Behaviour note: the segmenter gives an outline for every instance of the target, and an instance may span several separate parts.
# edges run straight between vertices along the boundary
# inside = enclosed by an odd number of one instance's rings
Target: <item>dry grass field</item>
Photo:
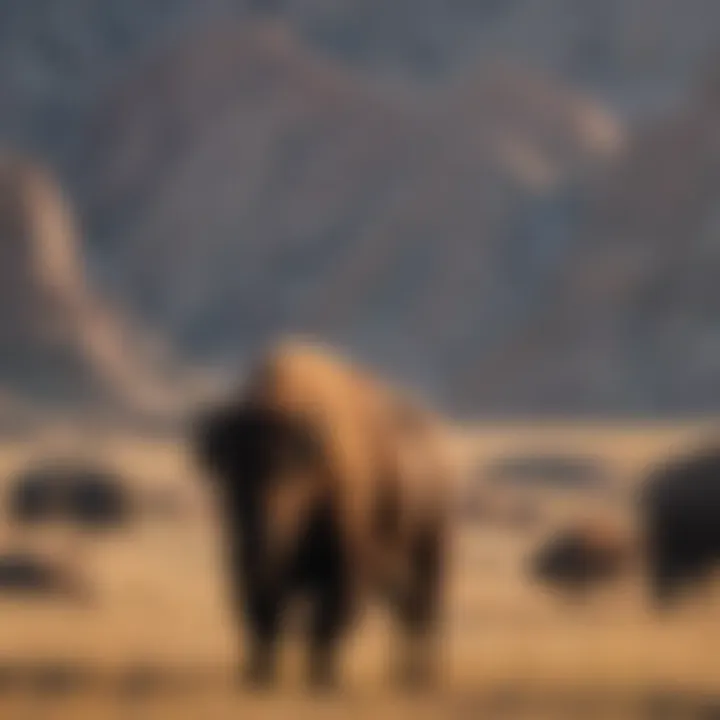
[[[86,576],[93,589],[92,601],[85,606],[61,599],[0,599],[0,718],[80,718],[135,718],[346,717],[569,717],[718,717],[720,706],[720,590],[713,588],[662,622],[647,613],[640,583],[634,578],[604,589],[585,603],[575,603],[534,586],[524,574],[524,557],[551,525],[596,502],[586,497],[548,497],[544,500],[553,510],[543,527],[520,531],[482,525],[457,527],[445,642],[445,676],[441,692],[418,699],[396,697],[387,679],[392,650],[390,625],[381,612],[371,610],[351,640],[345,656],[346,686],[337,696],[318,699],[303,697],[297,648],[288,647],[283,686],[274,696],[253,696],[234,685],[233,666],[238,648],[225,601],[220,546],[210,504],[178,442],[106,437],[92,438],[92,450],[123,471],[140,492],[156,483],[174,485],[188,496],[194,512],[182,520],[156,520],[141,516],[131,530],[90,541],[56,528],[31,536],[12,527],[3,508],[0,512],[0,549],[30,546],[53,552]],[[615,427],[575,426],[480,428],[470,436],[464,449],[485,460],[514,449],[561,447],[594,454],[609,461],[629,490],[649,462],[693,440],[702,426]],[[8,443],[0,455],[0,477],[7,478],[47,443],[48,439]],[[615,497],[607,511],[625,513],[624,501]]]

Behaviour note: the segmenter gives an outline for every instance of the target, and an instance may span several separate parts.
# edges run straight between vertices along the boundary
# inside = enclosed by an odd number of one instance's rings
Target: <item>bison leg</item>
[[[401,660],[399,680],[405,687],[416,688],[431,685],[437,680],[439,655],[438,637],[443,575],[442,539],[440,531],[427,531],[420,534],[412,545],[410,556],[410,582],[400,594],[396,608],[405,638],[404,656]]]
[[[318,590],[315,600],[311,627],[309,669],[309,681],[312,686],[320,688],[328,688],[337,685],[337,656],[340,643],[350,623],[352,613],[351,594],[350,589],[343,582],[332,582]]]
[[[663,612],[673,606],[676,602],[680,591],[699,574],[699,566],[697,562],[681,556],[661,554],[657,557],[653,557],[650,564],[650,581],[655,607]]]
[[[281,598],[266,594],[254,593],[247,599],[246,612],[249,646],[245,669],[245,680],[255,686],[265,686],[274,682],[276,674],[276,666],[277,644],[279,634],[281,614]]]
[[[662,565],[656,565],[651,570],[650,580],[654,606],[659,610],[666,610],[672,605],[676,595],[678,582],[677,575]]]
[[[347,546],[336,532],[330,519],[320,527],[312,547],[312,612],[311,616],[308,679],[312,687],[327,688],[337,684],[337,656],[340,643],[352,619],[359,590],[353,581],[354,564],[350,562]]]
[[[321,506],[308,529],[299,558],[303,586],[309,591],[311,605],[309,630],[308,683],[318,689],[334,687],[337,683],[337,656],[340,643],[354,615],[360,591],[357,555],[354,544],[349,541],[345,533],[346,528],[340,527],[333,507]]]

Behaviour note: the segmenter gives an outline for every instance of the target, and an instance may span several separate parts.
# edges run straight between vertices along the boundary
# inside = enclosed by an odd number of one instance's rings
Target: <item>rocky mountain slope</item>
[[[85,263],[93,282],[125,316],[124,324],[164,337],[192,364],[235,368],[250,350],[283,330],[317,332],[421,386],[468,414],[544,411],[659,413],[720,408],[713,375],[720,359],[715,309],[718,93],[712,79],[720,5],[710,0],[516,0],[380,2],[373,0],[180,0],[109,2],[41,0],[0,6],[0,140],[33,150],[56,169],[81,214],[84,237],[76,242],[69,268]],[[26,294],[0,326],[9,346],[39,348],[50,342],[70,347],[107,387],[132,386],[144,361],[120,360],[120,319],[90,293],[81,272],[63,270],[59,301],[43,299],[49,292],[41,282],[21,280],[29,263],[11,245],[6,266],[22,268],[7,278],[9,297]],[[23,333],[48,333],[33,305],[69,308],[52,327],[86,327],[76,340],[23,339]],[[107,356],[97,357],[96,327],[110,328]],[[32,362],[7,363],[5,377],[27,374]]]
[[[31,405],[48,408],[105,406],[123,412],[155,415],[174,412],[169,373],[160,374],[159,357],[147,339],[126,323],[87,281],[73,213],[51,175],[41,166],[27,159],[5,154],[0,159],[0,387]],[[15,406],[8,401],[0,404],[11,409]]]
[[[533,301],[533,287],[542,285],[568,240],[532,227],[559,191],[592,166],[620,150],[624,134],[615,119],[584,96],[540,74],[499,64],[472,72],[410,107],[314,54],[281,24],[263,22],[213,27],[191,35],[151,61],[119,87],[114,99],[98,114],[88,135],[91,152],[82,168],[89,230],[108,284],[131,312],[170,333],[173,341],[191,357],[229,362],[284,330],[313,331],[425,380],[446,375],[459,357],[493,339]]]
[[[336,62],[353,66],[371,77],[413,79],[442,78],[494,55],[515,58],[519,63],[551,71],[601,95],[602,99],[634,108],[646,106],[683,91],[715,44],[720,7],[712,0],[450,0],[280,0],[68,0],[37,0],[0,5],[0,126],[10,141],[27,140],[58,152],[75,133],[76,124],[111,80],[126,74],[138,59],[172,42],[179,33],[193,31],[224,18],[246,19],[252,14],[275,14],[309,45]]]
[[[720,91],[715,73],[699,84],[688,105],[665,118],[639,125],[627,140],[626,149],[580,192],[583,208],[575,220],[573,248],[547,302],[538,302],[525,319],[525,326],[495,352],[468,364],[467,374],[458,379],[458,400],[467,407],[563,408],[616,414],[618,410],[653,415],[715,412],[720,405],[717,374],[720,363],[720,291],[717,281],[720,270],[720,227],[718,209],[720,194]]]

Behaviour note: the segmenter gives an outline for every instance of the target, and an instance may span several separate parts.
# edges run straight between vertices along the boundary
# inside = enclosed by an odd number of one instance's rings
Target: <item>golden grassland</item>
[[[493,526],[459,526],[455,537],[445,635],[443,688],[437,695],[418,700],[394,696],[388,680],[393,636],[389,620],[380,609],[371,610],[351,639],[345,654],[346,687],[338,697],[312,700],[303,697],[298,647],[289,644],[282,689],[272,697],[253,696],[234,687],[233,668],[243,644],[236,642],[222,571],[222,549],[204,485],[177,441],[109,436],[92,438],[92,451],[120,469],[141,490],[155,483],[175,485],[190,496],[196,512],[182,521],[140,518],[130,531],[93,540],[51,530],[42,537],[19,533],[1,513],[0,542],[6,548],[32,543],[50,547],[90,580],[95,594],[87,607],[63,600],[0,600],[0,718],[30,717],[89,718],[129,716],[199,718],[349,715],[385,717],[476,717],[485,710],[488,717],[585,717],[606,708],[608,717],[636,717],[659,702],[674,703],[690,717],[720,696],[720,591],[712,588],[662,622],[648,612],[639,579],[629,578],[579,604],[551,594],[530,583],[524,571],[527,554],[561,517],[595,501],[586,497],[545,499],[563,508],[540,530],[515,531]],[[467,434],[463,448],[482,461],[512,450],[552,447],[592,454],[607,460],[630,487],[650,463],[692,442],[705,426],[557,425],[480,427]],[[41,448],[68,446],[68,438],[9,443],[0,454],[0,478],[8,478]]]

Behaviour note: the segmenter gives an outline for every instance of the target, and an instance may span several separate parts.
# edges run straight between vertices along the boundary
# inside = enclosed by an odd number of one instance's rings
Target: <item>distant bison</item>
[[[11,516],[23,524],[34,524],[60,520],[73,523],[86,528],[99,528],[121,525],[127,521],[131,513],[131,500],[122,480],[109,471],[90,465],[68,461],[48,461],[34,465],[14,479],[10,492],[9,505]]]
[[[642,524],[644,529],[651,591],[658,606],[667,607],[677,599],[678,591],[707,576],[714,565],[720,564],[720,445],[711,445],[696,453],[692,453],[653,470],[642,491],[640,507]]]
[[[616,526],[597,522],[579,522],[572,526],[557,532],[538,549],[531,559],[530,570],[532,576],[547,585],[571,591],[584,591],[617,578],[625,572],[636,557],[635,545],[631,537]]]
[[[81,578],[64,568],[38,555],[27,552],[14,552],[0,555],[0,594],[46,597],[64,597],[83,602],[89,599],[88,587]]]
[[[389,600],[410,641],[424,641],[407,653],[403,676],[407,679],[431,678],[434,655],[428,642],[434,635],[440,606],[447,513],[448,470],[435,418],[351,364],[311,345],[291,342],[275,347],[251,374],[244,395],[207,418],[200,428],[199,451],[201,460],[216,476],[222,499],[238,608],[243,610],[250,637],[248,672],[250,680],[268,682],[273,679],[276,642],[287,603],[303,592],[311,602],[309,682],[322,685],[335,683],[335,649],[368,590],[373,589]]]

